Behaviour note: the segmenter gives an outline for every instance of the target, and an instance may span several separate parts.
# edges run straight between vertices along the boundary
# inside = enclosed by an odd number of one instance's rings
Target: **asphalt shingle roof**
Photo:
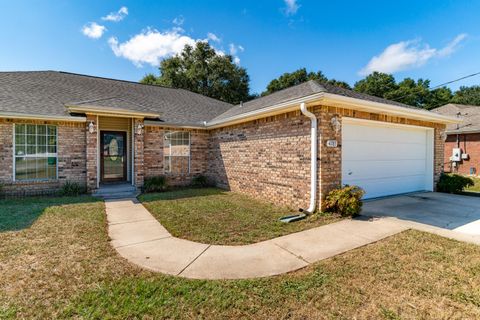
[[[432,110],[433,112],[444,115],[453,116],[457,116],[462,118],[462,122],[458,126],[455,124],[447,125],[447,131],[456,133],[471,132],[480,132],[480,106],[467,105],[457,104],[448,104]]]
[[[328,93],[364,100],[388,104],[403,107],[417,109],[416,107],[411,106],[398,102],[388,100],[366,94],[356,92],[352,90],[342,88],[326,83],[322,83],[315,80],[310,80],[310,81],[285,89],[263,97],[258,98],[233,107],[212,120],[214,121],[218,121],[245,113],[268,107],[276,104],[285,102],[317,93]]]
[[[322,92],[409,108],[416,108],[397,102],[391,101],[312,80],[236,106],[186,90],[157,86],[138,84],[140,83],[55,71],[28,71],[24,72],[0,72],[0,112],[8,112],[56,116],[69,116],[66,106],[79,106],[84,105],[159,114],[161,120],[167,123],[201,125],[205,122],[221,121],[231,117],[258,110],[280,103]]]
[[[137,83],[55,71],[35,71],[31,72],[0,72],[0,112],[9,112],[57,116],[68,116],[66,105],[96,105],[111,108],[125,109],[143,112],[159,113],[162,120],[168,123],[195,124],[199,125],[232,108],[230,104],[185,90],[141,84]]]

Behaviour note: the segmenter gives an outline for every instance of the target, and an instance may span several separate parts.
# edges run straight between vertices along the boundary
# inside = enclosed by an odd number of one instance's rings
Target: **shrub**
[[[165,176],[153,176],[155,177],[150,177],[145,179],[143,188],[145,193],[146,192],[159,192],[166,191],[168,186],[167,185],[167,180]]]
[[[60,195],[65,196],[77,196],[86,192],[85,188],[83,186],[76,182],[67,181],[65,184],[63,184],[60,190]]]
[[[456,174],[445,174],[445,173],[441,175],[439,180],[437,184],[437,191],[441,192],[450,193],[461,193],[465,187],[474,186],[474,182],[471,178]]]
[[[324,202],[325,210],[327,212],[337,213],[343,216],[348,216],[352,217],[357,215],[361,212],[362,203],[361,199],[365,193],[364,190],[357,186],[349,186],[347,185],[342,188],[335,189],[328,193]]]
[[[203,175],[197,175],[192,178],[191,185],[193,187],[207,187],[209,186],[209,182],[207,177]]]

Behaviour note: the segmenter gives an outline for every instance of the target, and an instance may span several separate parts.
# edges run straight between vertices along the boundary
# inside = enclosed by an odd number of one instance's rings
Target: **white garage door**
[[[357,185],[366,190],[365,199],[424,190],[433,191],[433,129],[421,127],[389,124],[383,122],[360,120],[349,118],[343,118],[342,133],[342,184]]]

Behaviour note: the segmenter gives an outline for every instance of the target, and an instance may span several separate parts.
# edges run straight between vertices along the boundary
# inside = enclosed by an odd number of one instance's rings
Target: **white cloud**
[[[184,17],[180,15],[180,16],[177,17],[173,19],[172,23],[178,26],[179,26],[183,25],[185,21]]]
[[[84,35],[90,38],[96,39],[101,38],[105,31],[106,31],[106,27],[102,25],[100,25],[94,22],[91,22],[84,26],[83,26],[82,30],[81,30]]]
[[[180,34],[177,30],[173,30],[162,32],[152,29],[148,29],[130,38],[127,42],[120,43],[116,37],[111,37],[108,42],[115,55],[118,57],[122,57],[131,61],[138,67],[142,67],[142,64],[147,63],[153,66],[158,66],[161,60],[179,53],[184,49],[185,45],[189,44],[193,46],[198,41],[188,36]]]
[[[448,56],[455,52],[461,42],[466,38],[467,34],[460,34],[443,48],[440,49],[432,48],[427,44],[417,40],[402,41],[388,46],[381,54],[372,58],[365,67],[360,70],[359,75],[367,75],[375,71],[387,73],[393,73],[409,69],[421,67],[434,58],[440,58]]]
[[[467,36],[467,34],[463,33],[458,35],[448,44],[448,45],[438,51],[438,55],[441,57],[448,56],[455,52],[458,47],[458,46]]]
[[[209,32],[207,35],[208,40],[210,40],[214,42],[221,42],[221,40],[218,36],[214,34]]]
[[[112,12],[110,13],[106,16],[102,17],[102,20],[107,21],[118,22],[124,19],[128,14],[128,8],[124,6],[123,6],[116,12]]]
[[[300,6],[297,2],[297,0],[284,0],[285,6],[284,11],[286,15],[295,15],[298,10]]]
[[[230,43],[229,46],[229,52],[232,57],[233,55],[233,62],[238,65],[240,64],[240,58],[236,55],[240,52],[242,52],[244,51],[244,47],[240,45],[235,45],[234,43]]]

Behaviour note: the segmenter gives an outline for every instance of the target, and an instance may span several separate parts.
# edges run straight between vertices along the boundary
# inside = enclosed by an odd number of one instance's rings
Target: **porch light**
[[[141,135],[143,131],[144,125],[145,124],[139,123],[136,128],[136,133],[137,135]]]
[[[95,126],[94,121],[90,121],[87,126],[87,129],[90,134],[96,133],[95,132]]]
[[[330,123],[332,130],[334,130],[337,134],[340,131],[341,127],[341,123],[337,116],[336,115],[332,117]]]
[[[441,131],[440,134],[440,136],[441,140],[445,142],[446,141],[448,136],[446,132],[445,131]]]

